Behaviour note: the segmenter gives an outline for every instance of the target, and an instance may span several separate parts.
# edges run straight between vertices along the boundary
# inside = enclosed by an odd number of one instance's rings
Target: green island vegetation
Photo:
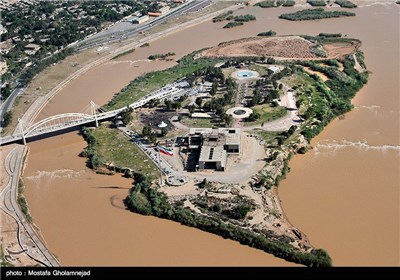
[[[314,250],[309,253],[305,253],[282,241],[271,241],[261,232],[248,230],[237,226],[220,218],[217,218],[213,215],[201,215],[183,206],[183,201],[169,202],[167,196],[163,193],[157,191],[152,185],[151,180],[144,175],[139,174],[135,176],[135,186],[124,202],[128,209],[134,212],[146,215],[150,215],[175,221],[187,226],[193,227],[237,241],[242,244],[257,248],[289,261],[310,266],[322,267],[331,266],[331,260],[328,254],[324,250],[320,249]],[[242,201],[239,197],[239,201],[234,208],[227,210],[222,208],[216,205],[210,206],[210,212],[222,212],[225,210],[225,215],[234,220],[244,218],[251,207],[247,201]],[[203,202],[204,207],[209,207]],[[198,200],[196,204],[202,204]]]
[[[127,54],[133,53],[135,50],[133,47],[132,49],[130,49],[119,54],[113,57],[112,59],[116,59]]]
[[[219,22],[227,20],[230,20],[234,18],[233,15],[233,11],[229,11],[227,12],[217,16],[212,19],[213,22]]]
[[[112,100],[103,108],[107,110],[110,110],[122,108],[138,100],[142,97],[158,89],[200,69],[203,69],[216,64],[222,60],[220,59],[203,58],[194,60],[194,56],[199,52],[195,52],[179,60],[178,64],[171,68],[161,71],[157,71],[145,74],[135,79],[127,86],[114,96]]]
[[[325,6],[327,5],[325,1],[323,0],[307,0],[307,3],[314,7],[320,7]]]
[[[275,2],[274,0],[266,0],[268,1],[264,1],[256,3],[255,6],[258,6],[262,8],[267,8],[276,7]]]
[[[292,63],[308,67],[312,70],[320,72],[326,75],[330,79],[324,82],[317,75],[298,72],[288,82],[296,92],[299,112],[305,120],[300,127],[300,133],[309,141],[314,137],[319,134],[326,125],[335,118],[349,111],[353,108],[351,100],[355,95],[368,81],[368,70],[361,73],[354,69],[355,63],[353,55],[349,54],[340,60],[327,60],[318,62],[312,61],[297,61]],[[360,64],[365,66],[364,57],[361,51],[357,51],[356,56]],[[348,42],[351,39],[341,38],[333,38],[338,41]],[[333,40],[316,37],[315,41],[327,40],[331,42]],[[338,67],[340,61],[344,68],[341,72]]]
[[[196,99],[193,111],[198,109],[213,112],[223,118],[226,106],[232,104],[237,85],[231,78],[224,77],[223,70],[227,68],[244,64],[253,66],[257,61],[257,68],[264,63],[278,64],[283,69],[276,73],[268,69],[262,75],[263,79],[257,80],[252,87],[253,93],[246,106],[253,107],[256,117],[251,121],[264,122],[261,110],[277,109],[283,115],[284,111],[278,107],[274,100],[281,94],[281,83],[288,85],[296,94],[298,113],[302,120],[300,127],[292,126],[288,131],[276,132],[263,131],[257,128],[251,130],[266,142],[265,147],[271,151],[265,160],[266,164],[281,161],[282,167],[274,178],[267,173],[260,173],[261,179],[253,186],[268,189],[278,186],[290,170],[289,162],[293,153],[307,153],[308,146],[293,150],[293,143],[303,137],[308,141],[320,133],[329,122],[352,109],[351,99],[368,81],[368,71],[358,72],[355,68],[355,56],[360,65],[365,66],[364,55],[355,47],[355,53],[347,54],[340,58],[314,61],[298,60],[276,61],[272,58],[252,57],[208,59],[204,58],[194,59],[196,52],[182,58],[177,65],[169,69],[147,74],[141,78],[146,80],[146,84],[153,82],[157,85],[155,89],[184,77],[191,86],[200,79],[211,81],[214,89],[210,100]],[[151,163],[144,160],[132,160],[133,155],[137,157],[141,153],[137,151],[123,150],[125,145],[131,148],[136,146],[118,131],[109,127],[102,126],[95,129],[82,129],[89,145],[81,155],[89,157],[88,164],[93,167],[102,165],[108,168],[113,168],[110,162],[116,165],[119,156],[123,157],[118,165],[121,173],[126,173],[134,179],[134,185],[124,202],[130,211],[146,215],[151,215],[171,220],[234,240],[246,245],[257,248],[289,261],[309,266],[331,266],[332,262],[327,252],[321,249],[301,250],[291,245],[291,237],[278,235],[272,231],[246,227],[246,221],[254,210],[254,202],[239,194],[231,196],[227,199],[208,199],[202,195],[178,200],[169,200],[167,195],[159,191],[153,181],[147,174],[156,174],[156,167],[150,169]],[[134,85],[140,88],[140,78],[133,81],[129,90],[125,89],[110,102],[107,108],[116,108],[127,105],[126,101],[132,102],[140,96],[133,95]],[[308,40],[320,46],[329,43],[361,43],[354,39],[342,38],[336,34],[321,33],[317,36],[302,36]],[[325,75],[329,78],[325,82],[317,75],[306,72],[304,66]],[[213,184],[205,180],[198,185],[199,188],[213,189]],[[128,109],[122,116],[123,121],[129,123],[131,119]],[[186,200],[193,204],[200,212],[184,207]],[[215,63],[225,62],[220,68],[214,67]],[[148,94],[153,87],[146,87]],[[148,164],[146,171],[142,164]],[[125,98],[119,100],[119,95]],[[204,125],[209,127],[209,122]],[[145,135],[144,127],[142,134]]]
[[[223,25],[223,28],[227,29],[235,27],[244,25],[244,23],[243,22],[239,22],[233,21],[235,22],[231,22],[227,23],[224,27]]]
[[[48,66],[61,60],[73,52],[72,48],[67,48],[68,45],[108,27],[111,23],[122,19],[137,11],[145,15],[149,11],[157,11],[161,6],[156,2],[110,0],[106,2],[92,1],[17,1],[1,11],[1,24],[6,30],[1,36],[1,41],[5,43],[6,48],[2,54],[2,61],[6,62],[8,67],[6,72],[1,77],[1,83],[3,87],[9,83],[11,91],[19,85],[23,86],[28,84],[34,76]],[[10,91],[1,91],[3,99],[8,96]]]
[[[24,191],[25,187],[22,181],[23,180],[19,180],[18,186],[18,190],[17,201],[24,215],[28,222],[32,222],[32,216],[30,215],[28,205],[26,200],[24,196]]]
[[[288,0],[282,1],[284,0],[279,1],[279,0],[276,2],[280,3],[278,2],[283,2],[282,5],[284,7],[290,7],[294,6],[296,2],[294,1],[296,0]]]
[[[342,37],[342,34],[340,33],[319,33],[318,37],[334,38],[338,38]]]
[[[145,47],[149,47],[151,45],[149,43],[145,43],[140,46],[141,48]]]
[[[326,11],[322,8],[317,8],[315,9],[308,9],[299,11],[292,13],[286,13],[279,16],[279,18],[280,18],[293,21],[312,20],[328,18],[332,18],[350,16],[354,16],[357,14],[345,11]]]
[[[340,7],[345,8],[355,8],[358,6],[350,1],[346,0],[335,0],[335,3],[339,5]]]
[[[259,34],[256,35],[258,36],[275,36],[277,33],[275,31],[271,30],[268,31],[259,33]]]
[[[120,131],[111,127],[106,123],[95,129],[83,128],[82,131],[83,135],[88,144],[88,145],[81,154],[81,156],[88,158],[88,165],[99,173],[102,174],[113,174],[113,172],[120,172],[129,177],[133,176],[132,174],[137,172],[150,175],[155,177],[157,173],[157,168],[151,160],[135,145]]]
[[[160,60],[165,59],[168,57],[176,55],[174,52],[167,52],[169,53],[161,54],[154,54],[149,56],[148,59],[151,60],[162,59]]]
[[[247,22],[256,20],[256,17],[252,15],[248,14],[244,15],[243,15],[232,17],[231,19],[235,20],[233,21],[228,23],[222,28],[232,28],[238,26],[244,25],[244,22]]]
[[[245,15],[235,16],[234,19],[235,22],[245,22],[252,21],[256,20],[256,17],[253,15],[247,14]]]
[[[293,0],[268,0],[260,2],[259,2],[254,5],[254,6],[258,6],[262,8],[266,8],[279,7],[281,6],[286,7],[290,7],[294,6],[296,2]]]

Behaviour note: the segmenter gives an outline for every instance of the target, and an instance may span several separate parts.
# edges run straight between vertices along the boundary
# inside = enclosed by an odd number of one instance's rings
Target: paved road
[[[108,30],[105,30],[98,33],[73,45],[72,45],[75,49],[80,50],[91,48],[95,46],[101,46],[101,45],[120,41],[136,35],[141,32],[145,32],[175,16],[178,16],[187,12],[192,11],[210,4],[212,2],[209,0],[192,0],[183,4],[172,10],[168,13],[149,22],[145,24],[139,25],[134,25],[130,24],[128,25],[124,22],[120,22],[116,23],[116,26],[112,27]]]
[[[11,110],[14,102],[17,96],[23,92],[25,88],[23,87],[18,86],[10,95],[1,105],[0,110],[0,121],[2,121],[5,113]],[[0,129],[2,129],[1,127]]]
[[[17,200],[19,179],[24,156],[27,150],[26,146],[18,146],[9,153],[4,162],[6,171],[10,177],[8,185],[0,192],[0,208],[17,222],[18,226],[18,240],[22,249],[23,249],[28,256],[45,266],[50,266],[54,267],[59,266],[59,262],[46,247],[39,236],[36,232],[31,223],[26,220],[25,216],[19,206]]]

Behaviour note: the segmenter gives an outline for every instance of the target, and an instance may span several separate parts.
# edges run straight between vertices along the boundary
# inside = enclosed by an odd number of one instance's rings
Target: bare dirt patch
[[[259,37],[254,37],[236,40],[219,44],[218,46],[211,48],[200,53],[198,57],[230,57],[253,56],[266,56],[273,57],[277,59],[306,59],[311,60],[326,59],[316,54],[313,50],[317,45],[299,36],[285,36],[283,37],[273,37],[269,38]],[[359,46],[359,42],[349,42],[331,43],[323,45],[323,47],[327,54],[327,58],[337,58],[355,52]]]
[[[231,41],[219,45],[210,49],[204,51],[199,55],[209,57],[229,57],[252,56],[270,56],[278,58],[292,59],[297,58],[309,59],[318,58],[318,56],[311,51],[314,44],[298,36],[289,36],[285,37],[275,37],[271,38],[255,37]]]
[[[354,41],[352,42],[346,42],[334,43],[324,44],[324,48],[327,53],[329,59],[330,58],[337,58],[345,56],[345,55],[353,53],[359,48],[360,44],[359,42]]]

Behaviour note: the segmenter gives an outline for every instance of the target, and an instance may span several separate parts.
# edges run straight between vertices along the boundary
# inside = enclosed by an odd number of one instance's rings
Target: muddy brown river
[[[312,143],[314,149],[305,155],[295,157],[290,163],[291,171],[279,188],[284,210],[290,221],[307,235],[314,246],[324,248],[330,253],[335,265],[399,265],[399,161],[400,157],[399,124],[399,6],[378,4],[355,9],[356,17],[303,22],[291,22],[277,19],[281,13],[295,10],[288,8],[264,9],[252,7],[239,10],[240,14],[254,14],[258,20],[230,30],[222,29],[223,23],[206,22],[151,43],[149,48],[138,48],[135,52],[97,67],[71,82],[43,109],[39,119],[63,112],[79,112],[92,100],[102,105],[131,80],[142,73],[171,66],[174,62],[150,62],[145,59],[149,54],[175,52],[177,58],[198,49],[229,40],[252,36],[271,29],[279,35],[292,34],[317,34],[321,32],[339,33],[362,40],[368,68],[372,72],[368,85],[361,90],[354,100],[355,109],[342,120],[334,120]],[[85,166],[85,159],[77,157],[86,144],[78,134],[74,132],[28,144],[30,152],[24,174],[27,198],[32,215],[51,251],[60,258],[62,265],[120,265],[124,266],[161,265],[277,265],[292,265],[263,252],[223,238],[165,220],[137,215],[120,208],[120,200],[126,196],[131,184],[130,180],[117,176],[104,176],[95,174]]]

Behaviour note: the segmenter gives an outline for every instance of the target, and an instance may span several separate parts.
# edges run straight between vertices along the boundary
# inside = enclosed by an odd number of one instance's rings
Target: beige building
[[[40,45],[29,43],[31,44],[26,45],[25,48],[25,53],[28,55],[34,55],[41,47]]]
[[[148,15],[144,15],[140,17],[135,21],[135,23],[140,24],[141,24],[148,21],[149,20],[149,16]]]
[[[170,7],[169,6],[165,6],[161,8],[157,11],[160,12],[162,15],[167,13],[168,11],[169,13]]]
[[[213,169],[219,171],[224,171],[226,167],[227,157],[230,154],[240,154],[240,129],[236,128],[221,128],[217,129],[207,128],[192,128],[190,131],[187,143],[189,152],[194,154],[199,153],[198,162],[195,169],[200,170]]]

